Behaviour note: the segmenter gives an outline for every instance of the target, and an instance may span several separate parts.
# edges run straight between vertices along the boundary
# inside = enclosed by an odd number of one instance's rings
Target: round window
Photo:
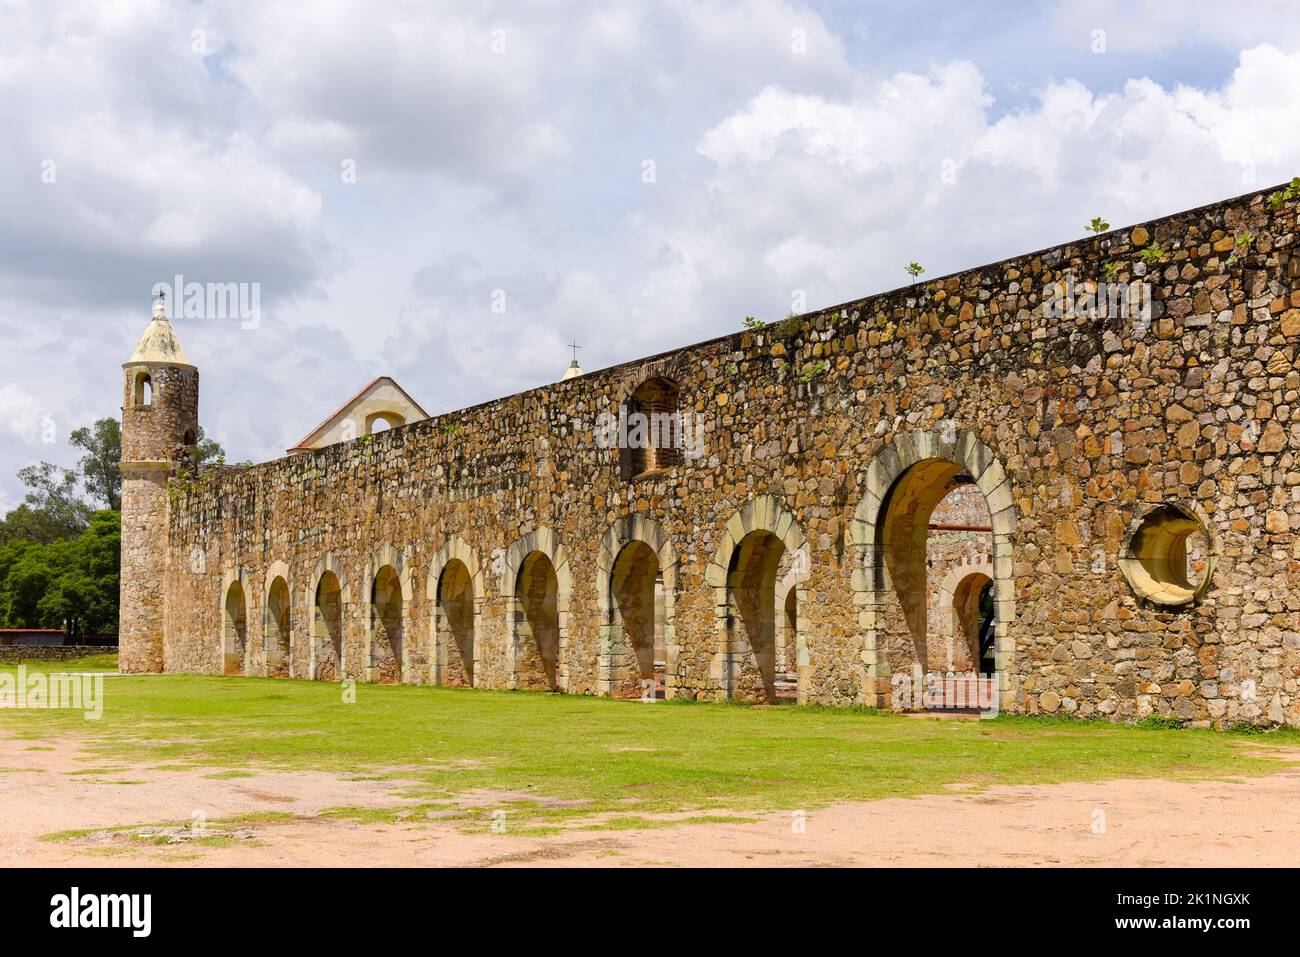
[[[1208,589],[1214,564],[1207,531],[1203,523],[1189,510],[1175,504],[1164,504],[1149,510],[1130,532],[1119,565],[1129,584],[1139,596],[1158,604],[1170,606],[1184,605],[1202,597]]]

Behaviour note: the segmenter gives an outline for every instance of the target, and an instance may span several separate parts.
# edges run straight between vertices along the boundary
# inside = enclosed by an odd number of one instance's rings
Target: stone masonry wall
[[[98,655],[111,654],[117,650],[112,646],[90,645],[30,645],[26,646],[0,646],[0,661],[61,661],[78,659]]]
[[[168,515],[167,485],[175,459],[189,430],[197,435],[198,371],[192,367],[149,363],[129,363],[124,367],[121,512],[122,534],[120,589],[120,669],[125,672],[157,672],[165,666],[164,635],[166,630],[165,583],[170,565],[166,546]],[[154,391],[150,405],[136,404],[136,379],[143,372],[150,376]]]
[[[637,516],[660,556],[673,555],[668,694],[717,698],[729,692],[719,609],[725,609],[725,570],[745,533],[764,527],[807,558],[798,588],[799,694],[806,702],[886,704],[891,664],[884,649],[909,647],[896,597],[870,553],[881,546],[878,482],[923,454],[973,470],[992,514],[1004,709],[1133,719],[1156,713],[1198,722],[1300,723],[1300,373],[1296,365],[1300,318],[1295,201],[1271,211],[1258,193],[614,367],[369,437],[241,470],[214,471],[176,491],[169,519],[165,663],[168,671],[220,671],[224,583],[241,577],[248,594],[248,644],[261,648],[269,567],[281,562],[288,572],[296,677],[307,676],[314,581],[325,564],[339,568],[344,587],[344,670],[363,679],[375,555],[387,547],[410,595],[403,609],[407,680],[430,681],[432,672],[430,572],[435,556],[452,548],[477,562],[475,685],[508,688],[514,664],[513,544],[529,533],[560,572],[560,691],[600,692],[608,621],[597,588],[608,560],[602,540],[621,518]],[[1130,529],[1149,508],[1176,502],[1203,520],[1217,568],[1204,598],[1182,608],[1139,599],[1117,566]],[[617,453],[592,439],[598,414],[614,412],[639,384],[656,375],[679,385],[681,410],[701,416],[705,454],[628,482],[620,473]],[[1153,320],[1048,316],[1042,307],[1044,288],[1069,274],[1076,280],[1149,282]]]

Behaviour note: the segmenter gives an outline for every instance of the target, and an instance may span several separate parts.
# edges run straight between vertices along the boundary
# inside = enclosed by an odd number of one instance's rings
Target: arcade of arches
[[[172,481],[183,437],[198,426],[198,374],[162,317],[122,369],[123,501],[121,660],[122,670],[327,677],[606,695],[887,707],[902,672],[994,671],[1001,710],[1131,721],[1153,716],[1212,726],[1300,724],[1300,415],[1300,251],[1300,197],[1251,194],[676,349],[253,466],[204,468],[198,482]],[[1146,324],[1047,314],[1043,291],[1102,268],[1147,282],[1162,311]],[[644,456],[600,440],[596,426],[627,409],[669,423]],[[672,454],[674,410],[691,423],[690,454]],[[152,406],[133,401],[141,372],[152,379]],[[1234,249],[1243,229],[1260,238],[1248,252]]]

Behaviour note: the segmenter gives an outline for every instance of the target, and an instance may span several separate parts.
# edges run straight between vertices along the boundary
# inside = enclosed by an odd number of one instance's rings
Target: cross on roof
[[[568,345],[569,348],[573,349],[574,352],[573,357],[573,361],[576,363],[577,360],[576,351],[582,347],[577,344],[576,340]]]

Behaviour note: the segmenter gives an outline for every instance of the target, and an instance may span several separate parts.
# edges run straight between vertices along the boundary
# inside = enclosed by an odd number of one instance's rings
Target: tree
[[[38,606],[54,575],[48,564],[47,546],[29,542],[15,542],[6,547],[0,565],[6,572],[0,587],[0,613],[8,627],[40,627]]]
[[[119,465],[121,457],[121,428],[116,418],[104,418],[96,421],[92,428],[82,427],[72,432],[69,439],[71,445],[86,452],[78,463],[82,481],[87,493],[111,510],[119,510],[121,506],[121,489],[122,481]]]
[[[87,529],[96,504],[120,511],[122,478],[119,466],[122,445],[120,424],[115,418],[102,418],[91,426],[74,429],[69,438],[70,444],[83,452],[76,469],[68,469],[43,461],[21,469],[17,475],[28,490],[23,502],[0,521],[0,545],[17,539],[45,543],[74,538]],[[195,464],[224,462],[224,451],[219,443],[206,437],[203,428],[198,428],[196,445],[190,457]]]
[[[225,456],[224,450],[218,442],[206,437],[204,430],[200,425],[197,431],[197,438],[196,451],[194,459],[196,464],[200,465],[212,462],[216,463],[224,462]]]
[[[121,531],[121,427],[116,419],[106,418],[72,432],[69,443],[83,453],[74,470],[43,461],[20,470],[18,476],[28,490],[23,502],[0,520],[0,627],[61,627],[74,637],[117,625]],[[189,457],[194,464],[224,463],[224,451],[219,443],[206,437],[200,427],[195,446]],[[93,502],[109,505],[110,509],[96,512]]]
[[[47,562],[55,575],[36,606],[39,619],[44,627],[64,627],[69,635],[89,634],[116,625],[118,613],[120,548],[120,513],[113,511],[96,512],[88,529],[75,542],[59,543],[49,547],[53,553]]]
[[[67,528],[48,512],[34,509],[28,504],[24,503],[11,510],[0,522],[0,547],[14,541],[24,541],[47,543],[63,539],[67,534]]]
[[[33,511],[43,513],[43,522],[60,539],[68,539],[78,535],[88,527],[93,509],[81,498],[77,471],[58,467],[46,461],[20,469],[17,476],[28,489],[23,502]]]
[[[95,632],[112,626],[117,622],[120,554],[120,513],[113,511],[95,512],[87,528],[77,539],[45,543],[14,541],[0,548],[0,624],[6,627],[42,627],[63,628],[72,636]]]

